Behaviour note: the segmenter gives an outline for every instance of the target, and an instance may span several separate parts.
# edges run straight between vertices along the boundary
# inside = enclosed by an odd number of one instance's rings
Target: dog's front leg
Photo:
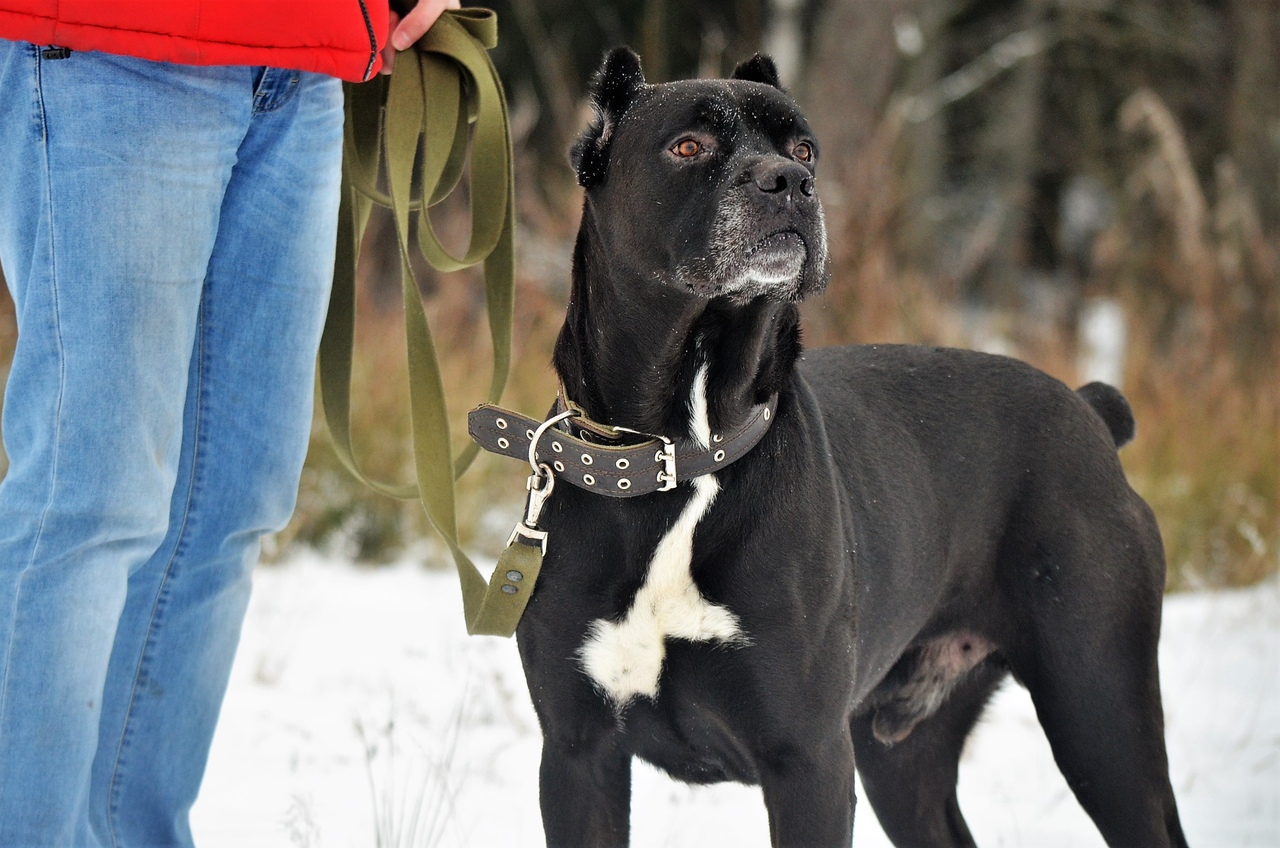
[[[631,755],[617,744],[616,736],[601,739],[565,741],[544,738],[540,772],[540,804],[546,840],[548,848],[609,848],[629,845],[629,814],[631,787]]]
[[[815,756],[807,752],[792,750],[771,760],[770,767],[760,776],[770,824],[771,843],[774,848],[849,848],[852,842],[854,806],[854,762],[852,746],[847,736],[823,754]]]

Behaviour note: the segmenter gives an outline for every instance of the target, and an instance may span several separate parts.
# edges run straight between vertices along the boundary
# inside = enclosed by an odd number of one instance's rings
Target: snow
[[[540,739],[513,640],[465,636],[455,575],[410,564],[368,570],[302,552],[282,565],[261,567],[201,796],[191,816],[197,843],[205,848],[424,846],[540,846],[543,842],[536,795]],[[1200,847],[1280,846],[1280,580],[1250,589],[1178,595],[1166,599],[1160,658],[1172,776],[1187,837]],[[988,846],[1100,846],[1102,841],[1057,772],[1025,691],[1007,683],[984,716],[961,761],[960,801],[978,844]],[[634,846],[767,846],[767,821],[758,788],[730,785],[690,788],[638,763],[634,775],[632,822]],[[889,845],[866,804],[856,817],[855,846]]]

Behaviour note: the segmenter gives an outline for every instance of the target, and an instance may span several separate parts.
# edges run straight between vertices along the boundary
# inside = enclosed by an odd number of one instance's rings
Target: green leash
[[[347,88],[342,191],[333,292],[319,355],[322,404],[338,457],[355,476],[382,493],[401,499],[420,499],[432,523],[451,549],[461,585],[467,630],[471,634],[511,636],[529,599],[540,561],[532,562],[534,550],[523,545],[516,564],[500,561],[491,586],[463,551],[458,541],[454,483],[476,456],[479,446],[472,444],[454,461],[443,384],[437,356],[409,260],[410,220],[416,216],[419,247],[431,266],[441,271],[453,271],[483,263],[494,365],[488,396],[490,404],[499,401],[509,373],[514,287],[514,167],[502,85],[486,51],[497,44],[497,18],[491,10],[471,8],[446,12],[414,48],[397,56],[394,75]],[[350,395],[355,318],[355,270],[360,242],[374,203],[393,210],[401,255],[409,369],[411,416],[417,485],[393,486],[368,479],[351,452]],[[471,242],[464,256],[457,258],[444,249],[433,232],[426,208],[440,202],[457,186],[471,141]],[[379,161],[385,155],[388,191],[380,192],[377,182]],[[411,199],[415,177],[423,199]],[[519,578],[507,577],[517,565]]]

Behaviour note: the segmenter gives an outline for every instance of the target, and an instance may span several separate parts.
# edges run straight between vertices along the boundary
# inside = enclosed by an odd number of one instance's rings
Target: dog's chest
[[[694,534],[719,494],[719,484],[712,474],[693,479],[694,495],[659,541],[648,564],[646,577],[624,617],[615,621],[600,619],[593,622],[579,653],[584,670],[614,705],[620,708],[638,695],[656,698],[666,652],[665,639],[672,638],[696,641],[741,642],[744,636],[737,617],[727,608],[707,601],[698,590],[691,573]],[[706,399],[707,368],[702,367],[695,378],[690,403],[695,438],[705,445],[711,441]]]

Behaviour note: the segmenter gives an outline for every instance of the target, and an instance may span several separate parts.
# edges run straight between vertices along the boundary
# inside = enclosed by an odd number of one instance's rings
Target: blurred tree
[[[1096,275],[1092,262],[1094,240],[1120,216],[1135,221],[1132,175],[1143,154],[1141,141],[1120,124],[1121,107],[1138,91],[1153,91],[1178,126],[1196,183],[1232,193],[1231,197],[1209,197],[1210,204],[1233,205],[1256,241],[1274,244],[1280,215],[1280,5],[1272,0],[1049,0],[830,0],[818,18],[803,96],[807,102],[844,106],[814,110],[829,170],[833,165],[845,194],[834,203],[857,251],[878,225],[890,229],[900,261],[972,298],[1007,306],[1024,305],[1036,288],[1056,290],[1068,305]]]

